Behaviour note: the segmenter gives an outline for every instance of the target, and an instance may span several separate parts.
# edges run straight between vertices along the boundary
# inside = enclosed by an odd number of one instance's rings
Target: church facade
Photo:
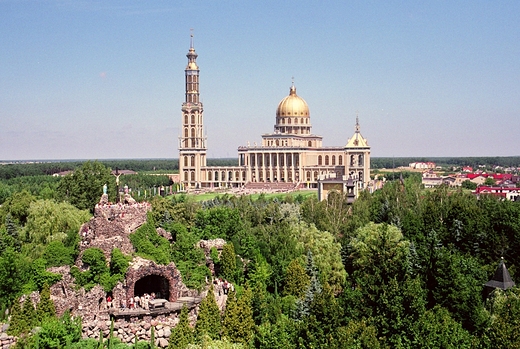
[[[238,166],[207,166],[207,138],[204,132],[204,115],[199,93],[199,68],[196,62],[197,56],[192,41],[187,55],[188,61],[185,71],[185,100],[182,106],[182,125],[179,140],[179,178],[182,186],[186,189],[219,188],[237,188],[241,187],[262,188],[321,188],[329,182],[334,185],[329,187],[344,191],[348,180],[354,184],[355,190],[366,189],[370,182],[370,147],[366,139],[361,134],[357,116],[354,135],[349,138],[344,146],[326,147],[322,145],[322,137],[312,133],[309,107],[303,98],[297,95],[294,83],[289,90],[289,94],[280,101],[276,110],[274,129],[272,133],[263,134],[261,144],[238,146]]]

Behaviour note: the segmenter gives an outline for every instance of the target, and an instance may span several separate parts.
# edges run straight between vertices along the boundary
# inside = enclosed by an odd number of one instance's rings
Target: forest
[[[416,175],[398,180],[388,180],[385,186],[372,194],[365,192],[351,205],[337,192],[321,203],[314,197],[287,195],[284,200],[225,195],[201,203],[186,195],[158,196],[151,197],[152,210],[147,222],[131,238],[137,254],[164,264],[175,262],[186,284],[193,288],[203,289],[208,271],[201,251],[192,246],[201,239],[223,238],[227,242],[221,256],[212,253],[218,275],[232,282],[237,290],[229,295],[225,313],[219,313],[214,297],[208,296],[201,304],[196,325],[189,324],[186,310],[182,310],[179,324],[172,331],[168,348],[520,348],[520,289],[485,291],[484,284],[491,279],[502,257],[514,281],[520,261],[520,203],[500,200],[491,196],[476,197],[466,191],[442,187],[425,191]],[[17,346],[23,348],[130,348],[116,340],[81,339],[81,320],[66,314],[57,319],[48,300],[48,287],[57,281],[57,276],[47,271],[48,266],[73,265],[78,252],[79,227],[90,218],[93,205],[99,200],[103,184],[109,183],[109,196],[114,200],[117,193],[110,169],[100,162],[86,162],[77,167],[78,175],[39,181],[38,177],[19,177],[8,179],[18,184],[1,182],[4,188],[0,211],[0,321],[7,321],[5,309],[10,309],[10,331],[21,336]],[[125,269],[130,257],[114,249],[110,263],[92,251],[89,258],[90,272],[76,275],[79,288],[98,283],[109,288]],[[37,289],[42,295],[37,307],[18,301],[21,296]],[[154,231],[161,226],[175,237],[171,244]],[[137,342],[133,348],[151,348],[151,343]]]

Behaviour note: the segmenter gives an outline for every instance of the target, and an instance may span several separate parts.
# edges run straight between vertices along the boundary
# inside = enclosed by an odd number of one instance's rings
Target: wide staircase
[[[248,182],[244,187],[244,189],[256,191],[284,192],[291,191],[295,189],[298,183],[280,182],[269,182],[265,183],[259,182]]]

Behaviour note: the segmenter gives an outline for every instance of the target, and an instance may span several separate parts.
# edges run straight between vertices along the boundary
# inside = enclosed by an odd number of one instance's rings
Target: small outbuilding
[[[486,297],[488,296],[496,289],[506,290],[515,286],[515,282],[512,279],[506,267],[503,256],[498,266],[492,279],[485,284],[485,291]]]

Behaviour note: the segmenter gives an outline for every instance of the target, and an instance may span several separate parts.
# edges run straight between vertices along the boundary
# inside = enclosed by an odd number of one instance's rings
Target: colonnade
[[[301,163],[300,153],[284,152],[277,152],[273,153],[267,152],[250,152],[239,158],[240,163],[239,165],[245,165],[248,170],[247,176],[248,181],[255,182],[298,182],[300,179]]]

